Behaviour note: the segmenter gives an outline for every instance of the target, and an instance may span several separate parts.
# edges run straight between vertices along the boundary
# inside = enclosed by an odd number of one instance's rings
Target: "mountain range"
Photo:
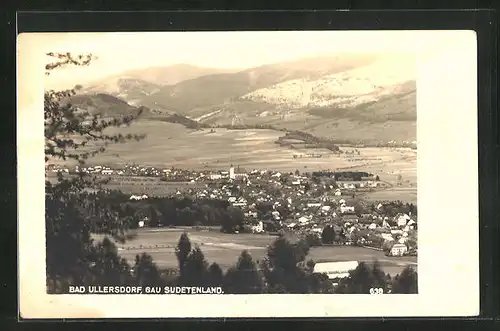
[[[174,114],[180,115],[203,124],[218,125],[246,125],[265,124],[287,129],[300,130],[322,136],[341,138],[347,135],[349,139],[394,140],[416,140],[416,77],[414,59],[410,54],[348,54],[344,53],[330,56],[319,56],[241,70],[202,68],[184,64],[165,67],[132,70],[97,81],[84,87],[77,97],[79,105],[85,105],[84,98],[98,99],[100,103],[109,100],[102,96],[107,94],[125,102],[124,109],[144,106],[150,109],[149,119]],[[113,107],[102,106],[107,109],[114,109],[121,102],[115,101]]]

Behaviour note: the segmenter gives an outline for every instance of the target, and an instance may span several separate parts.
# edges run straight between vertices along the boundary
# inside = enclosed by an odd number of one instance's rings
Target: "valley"
[[[297,130],[332,139],[363,142],[414,141],[416,137],[416,79],[412,56],[401,54],[389,57],[378,54],[338,54],[330,56],[314,57],[284,63],[270,64],[238,71],[220,70],[182,65],[160,68],[130,70],[120,75],[103,79],[83,88],[80,93],[91,97],[97,94],[108,94],[127,102],[130,106],[146,106],[154,116],[146,116],[159,118],[176,114],[198,122],[203,127],[245,125],[268,125],[278,129]]]
[[[367,55],[344,54],[331,57],[318,57],[236,71],[209,69],[183,65],[169,67],[131,70],[82,88],[70,101],[78,108],[105,116],[124,115],[142,109],[142,115],[130,127],[108,130],[109,134],[146,134],[145,140],[109,145],[105,153],[99,154],[90,161],[96,164],[120,165],[133,164],[190,169],[224,169],[233,164],[246,169],[270,169],[287,172],[300,171],[337,170],[367,171],[379,174],[381,179],[391,184],[392,188],[381,191],[365,193],[365,198],[378,200],[400,196],[409,201],[416,201],[416,86],[414,69],[409,56],[385,58],[375,54]],[[52,163],[70,164],[52,159]],[[298,138],[293,136],[293,132],[301,133]]]

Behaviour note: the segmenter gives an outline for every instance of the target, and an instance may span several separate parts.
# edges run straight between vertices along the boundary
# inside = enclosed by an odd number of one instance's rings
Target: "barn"
[[[357,268],[359,264],[358,261],[343,261],[341,262],[320,262],[315,264],[313,272],[316,273],[323,273],[327,274],[328,278],[331,279],[345,278],[349,276],[349,272]]]

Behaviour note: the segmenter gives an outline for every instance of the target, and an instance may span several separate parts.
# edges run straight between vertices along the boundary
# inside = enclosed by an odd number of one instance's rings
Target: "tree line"
[[[294,242],[284,237],[280,237],[269,247],[265,258],[261,261],[255,261],[247,250],[242,251],[235,264],[225,271],[216,263],[208,263],[200,247],[192,244],[185,232],[181,235],[175,250],[178,263],[178,274],[167,273],[156,265],[151,256],[145,253],[136,256],[135,261],[131,264],[119,257],[116,247],[107,237],[86,253],[81,261],[85,261],[85,268],[75,268],[70,277],[48,278],[48,293],[62,293],[70,285],[124,285],[177,286],[221,286],[226,294],[277,294],[281,293],[304,294],[369,294],[372,288],[383,289],[383,293],[417,293],[417,274],[411,267],[407,267],[395,277],[385,274],[377,261],[370,265],[361,261],[358,267],[350,272],[348,277],[339,280],[336,288],[326,274],[314,273],[315,262],[307,258],[309,247],[307,243],[301,240]],[[62,265],[62,260],[57,260],[49,266],[57,267],[59,271],[67,269],[68,265]]]
[[[312,176],[315,177],[328,177],[333,178],[337,181],[341,180],[350,181],[360,181],[364,178],[371,177],[373,177],[373,174],[365,172],[355,171],[345,171],[341,172],[325,171],[314,171],[316,172],[312,172]]]

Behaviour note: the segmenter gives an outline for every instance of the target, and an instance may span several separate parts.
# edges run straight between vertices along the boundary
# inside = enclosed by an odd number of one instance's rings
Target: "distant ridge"
[[[355,140],[407,140],[412,141],[416,139],[416,82],[414,58],[409,54],[346,54],[324,55],[273,64],[269,64],[229,73],[224,70],[201,68],[185,64],[131,70],[100,81],[93,85],[84,87],[83,93],[90,95],[108,94],[125,101],[131,107],[146,106],[154,116],[166,118],[176,114],[183,117],[169,117],[183,123],[189,120],[189,127],[196,127],[194,121],[203,126],[233,126],[245,127],[268,126],[280,129],[298,130],[329,138]]]

